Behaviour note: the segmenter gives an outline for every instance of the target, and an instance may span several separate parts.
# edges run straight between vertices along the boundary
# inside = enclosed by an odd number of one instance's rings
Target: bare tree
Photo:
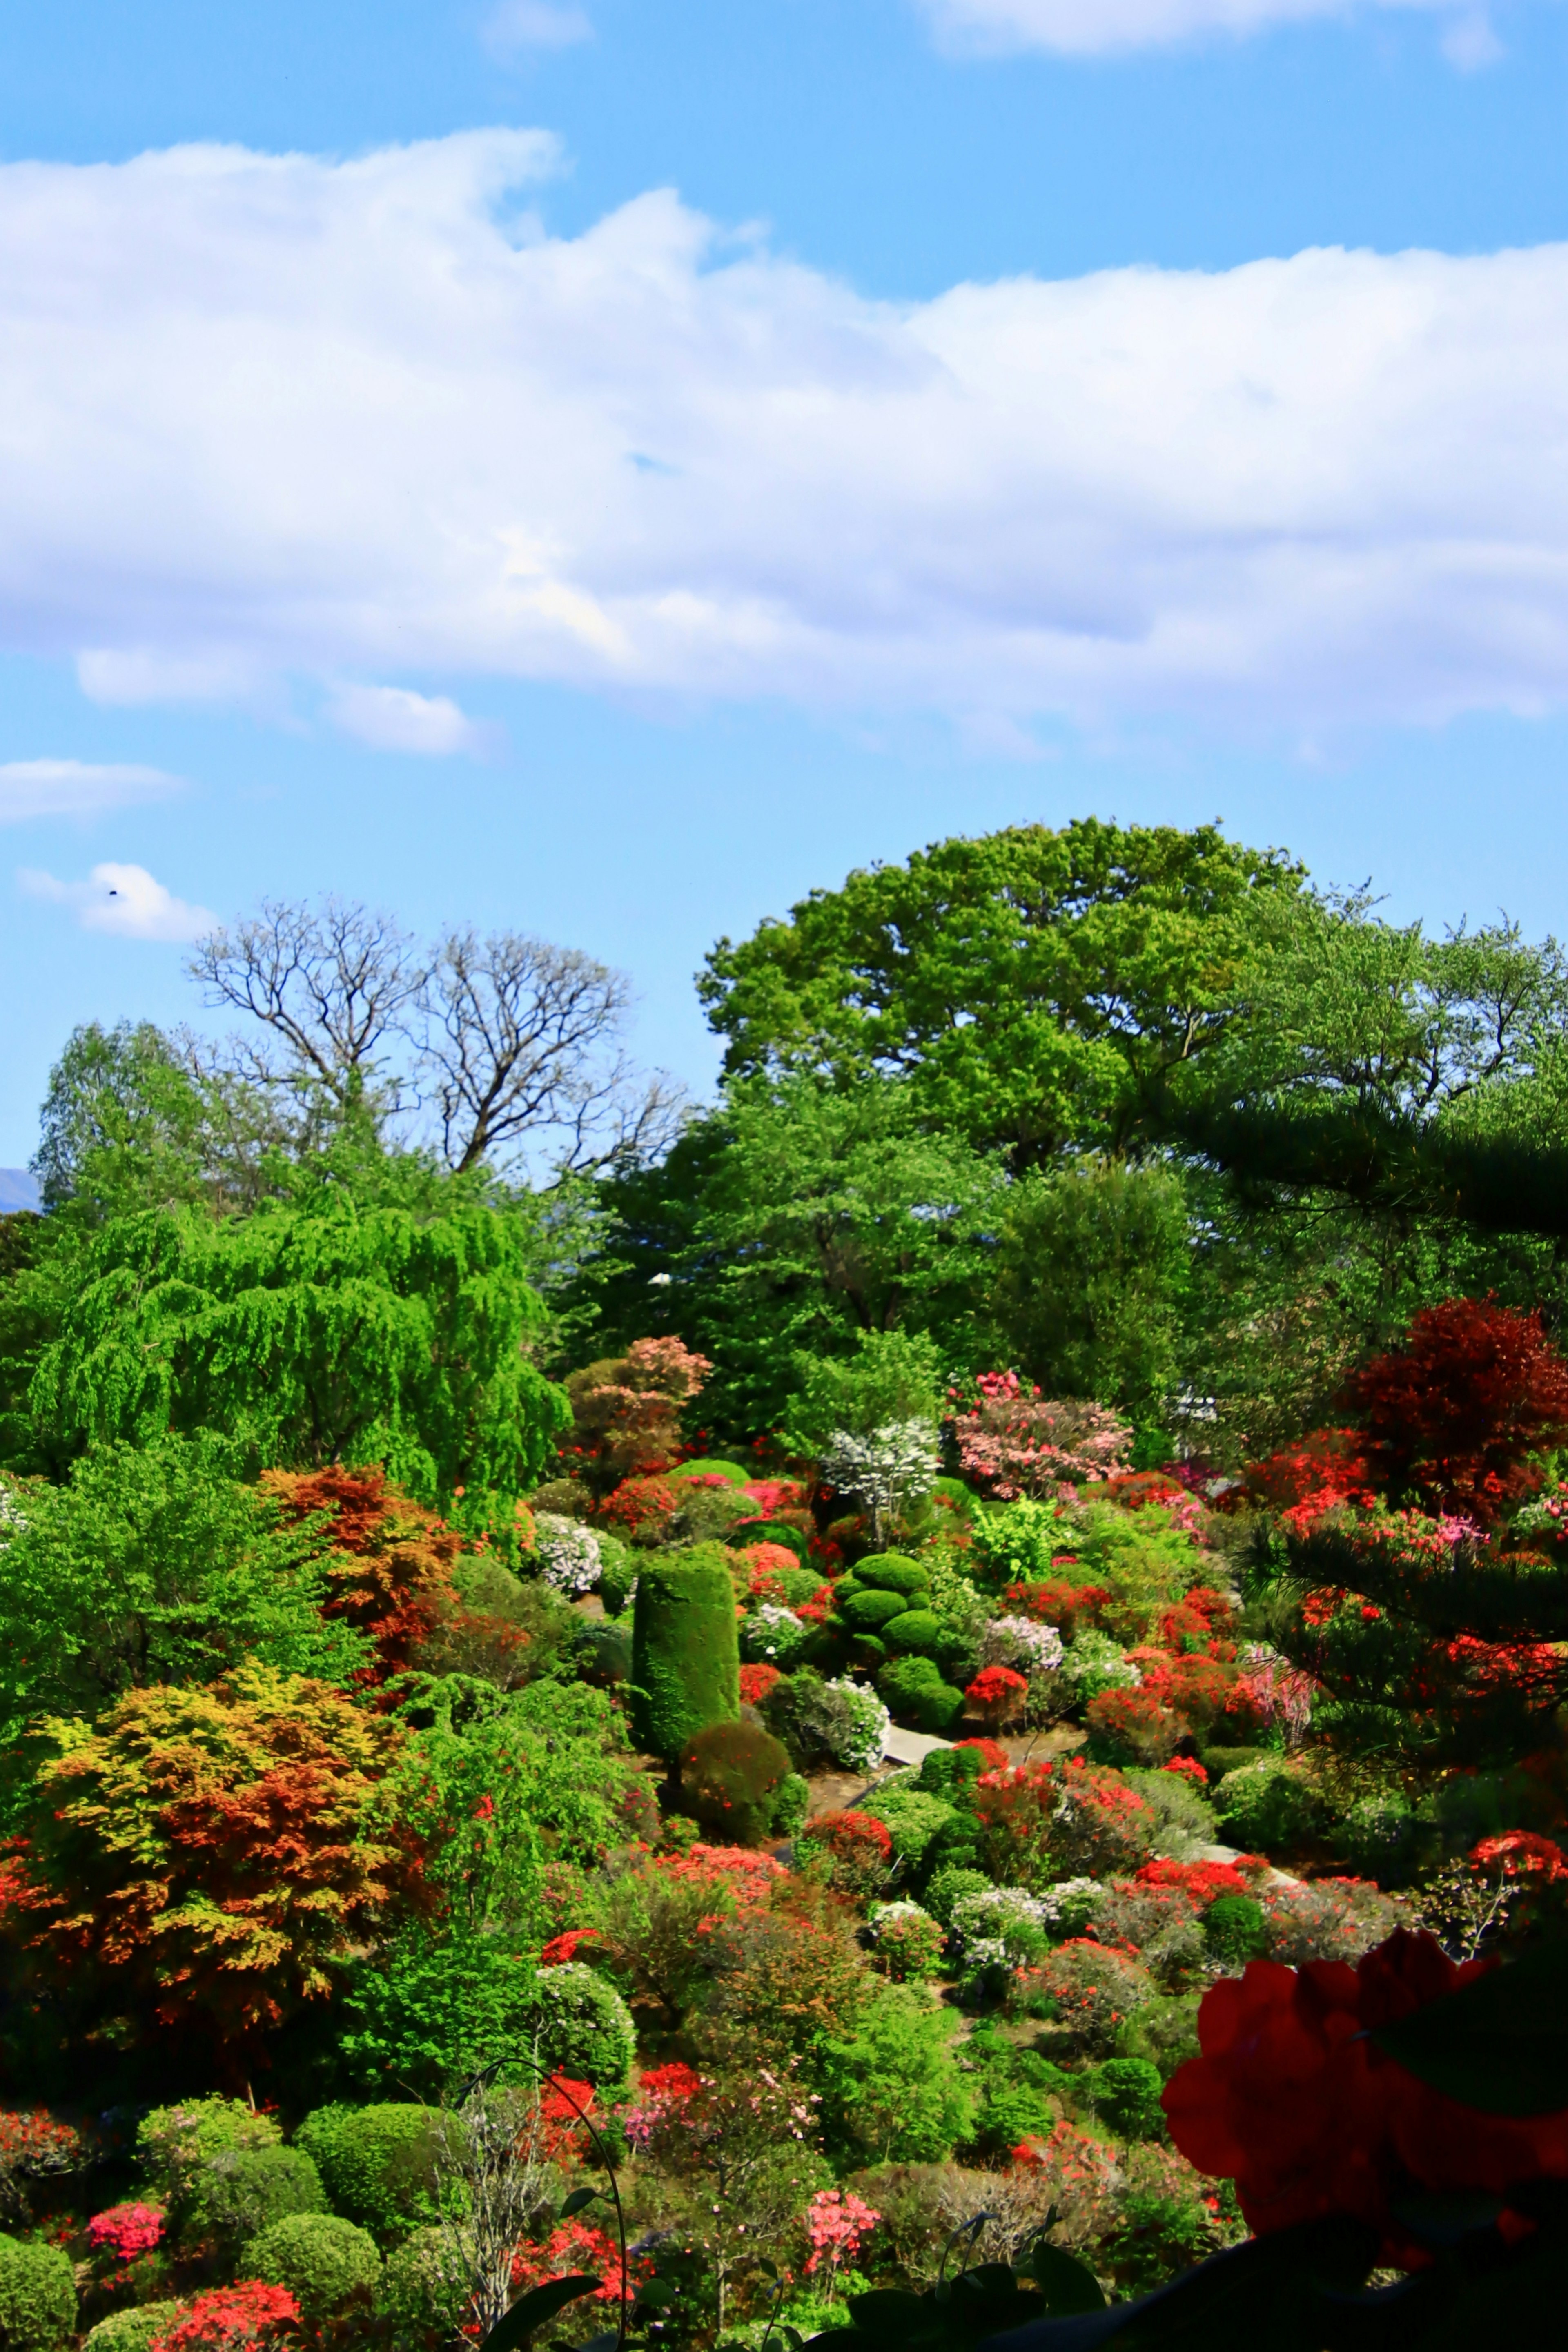
[[[437,2123],[435,2156],[445,2243],[443,2269],[466,2289],[471,2315],[481,2340],[504,2315],[511,2300],[512,2256],[529,2230],[552,2206],[560,2177],[546,2150],[538,2088],[490,2087],[483,2079],[470,2087],[459,2110],[443,2110]]]
[[[373,1092],[386,1043],[424,986],[426,968],[410,955],[411,940],[387,916],[330,898],[319,910],[279,901],[264,901],[259,915],[237,925],[232,932],[220,929],[200,942],[188,968],[205,992],[206,1002],[251,1014],[282,1041],[294,1061],[294,1072],[282,1075],[259,1056],[247,1075],[274,1085],[284,1076],[307,1078],[342,1108],[361,1103]]]
[[[439,945],[420,990],[420,1066],[449,1166],[462,1171],[527,1138],[554,1136],[556,1166],[584,1172],[667,1140],[679,1119],[683,1097],[662,1074],[639,1078],[619,1042],[631,995],[626,977],[582,952],[515,932],[495,933],[482,940],[472,929],[454,930]]]

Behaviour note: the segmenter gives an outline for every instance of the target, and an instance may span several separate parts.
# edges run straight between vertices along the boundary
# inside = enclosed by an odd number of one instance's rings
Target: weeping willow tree
[[[513,1217],[479,1201],[454,1202],[434,1216],[405,1206],[359,1203],[345,1191],[321,1187],[300,1201],[266,1202],[250,1216],[219,1221],[188,1205],[116,1216],[75,1244],[64,1287],[5,1436],[12,1461],[58,1470],[89,1447],[116,1441],[148,1445],[167,1432],[216,1431],[239,1441],[258,1466],[379,1462],[403,1489],[445,1508],[465,1495],[469,1516],[485,1496],[506,1499],[536,1482],[570,1413],[564,1395],[530,1360],[545,1313],[527,1277],[527,1237]]]

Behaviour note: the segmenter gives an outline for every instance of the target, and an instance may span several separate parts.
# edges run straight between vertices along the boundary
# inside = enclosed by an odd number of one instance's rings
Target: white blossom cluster
[[[981,1633],[979,1663],[982,1667],[994,1664],[1015,1668],[1029,1675],[1058,1671],[1064,1663],[1064,1644],[1058,1628],[1020,1616],[1005,1615],[988,1621]]]
[[[844,1677],[827,1682],[826,1690],[839,1696],[848,1725],[837,1745],[837,1759],[851,1769],[870,1772],[881,1762],[892,1720],[889,1710],[870,1688]]]
[[[804,1621],[782,1604],[763,1602],[753,1608],[746,1618],[744,1629],[745,1644],[749,1656],[759,1662],[784,1665],[795,1658],[804,1643],[807,1630]]]
[[[916,1922],[924,1920],[931,1916],[918,1902],[908,1899],[873,1905],[869,1916],[869,1932],[875,1941],[890,1930],[896,1930],[901,1922]]]
[[[1036,1955],[1056,1922],[1042,1899],[1019,1887],[993,1887],[961,1898],[953,1906],[949,1925],[965,1967],[1018,1966]]]
[[[820,1457],[821,1476],[837,1492],[857,1501],[878,1523],[929,1492],[940,1467],[936,1429],[928,1420],[913,1419],[883,1424],[863,1438],[840,1430],[830,1436]]]
[[[1061,1881],[1045,1890],[1037,1898],[1047,1924],[1054,1933],[1073,1932],[1085,1924],[1108,1890],[1098,1881],[1089,1876],[1079,1876]]]
[[[575,1520],[560,1514],[542,1512],[536,1516],[535,1550],[542,1565],[544,1580],[554,1590],[573,1599],[590,1591],[598,1583],[602,1570],[602,1557],[597,1535]]]
[[[1142,1672],[1124,1657],[1119,1646],[1110,1636],[1090,1628],[1080,1632],[1064,1652],[1060,1671],[1071,1681],[1079,1682],[1092,1676],[1100,1689],[1114,1686],[1136,1687],[1142,1685]]]

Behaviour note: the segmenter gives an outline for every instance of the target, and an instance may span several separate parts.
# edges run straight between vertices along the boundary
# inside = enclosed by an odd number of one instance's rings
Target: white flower
[[[1001,1616],[988,1622],[980,1637],[980,1664],[1013,1667],[1030,1675],[1058,1671],[1064,1660],[1064,1645],[1058,1628],[1019,1616]]]
[[[826,1691],[839,1695],[846,1703],[850,1720],[847,1733],[839,1741],[837,1759],[853,1769],[870,1772],[881,1761],[892,1720],[889,1711],[871,1689],[845,1677],[827,1682]]]
[[[863,1438],[840,1430],[830,1436],[819,1460],[824,1480],[837,1492],[856,1501],[879,1522],[929,1492],[940,1467],[936,1429],[930,1422],[918,1419],[884,1424]]]
[[[1060,1671],[1070,1680],[1079,1682],[1091,1676],[1102,1686],[1140,1687],[1142,1676],[1139,1669],[1124,1657],[1118,1644],[1108,1635],[1090,1628],[1079,1633],[1064,1654]]]
[[[581,1523],[559,1514],[544,1512],[536,1516],[535,1550],[542,1563],[544,1580],[553,1589],[573,1598],[586,1592],[598,1583],[602,1570],[602,1557],[597,1536]]]
[[[803,1645],[807,1630],[804,1621],[784,1606],[763,1601],[753,1608],[746,1618],[744,1628],[746,1650],[755,1661],[779,1664],[794,1657]]]

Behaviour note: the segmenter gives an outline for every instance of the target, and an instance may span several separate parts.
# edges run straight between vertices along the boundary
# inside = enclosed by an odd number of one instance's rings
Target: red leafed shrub
[[[1222,1717],[1237,1710],[1239,1677],[1237,1669],[1205,1656],[1186,1654],[1176,1658],[1172,1664],[1167,1702],[1194,1730],[1205,1731]],[[1241,1712],[1247,1712],[1244,1699]]]
[[[1246,2221],[1258,2233],[1331,2214],[1349,2214],[1380,2230],[1385,2261],[1420,2265],[1430,2258],[1405,2237],[1391,2204],[1410,2180],[1431,2191],[1505,2190],[1511,2182],[1532,2177],[1568,2178],[1568,2113],[1519,2119],[1484,2115],[1447,2099],[1384,2055],[1367,2033],[1420,2010],[1485,1971],[1487,1962],[1454,1963],[1430,1935],[1400,1929],[1352,1967],[1340,1962],[1314,1962],[1297,1969],[1254,1960],[1240,1978],[1222,1979],[1206,1993],[1198,2014],[1202,2056],[1184,2064],[1167,2085],[1163,2102],[1175,2145],[1201,2171],[1233,2178]]]
[[[1236,1614],[1228,1597],[1212,1587],[1195,1586],[1162,1613],[1159,1622],[1160,1640],[1166,1649],[1176,1652],[1205,1650],[1215,1637],[1225,1634]]]
[[[1070,1640],[1081,1627],[1093,1627],[1100,1623],[1100,1613],[1111,1598],[1109,1589],[1092,1585],[1079,1585],[1067,1579],[1052,1579],[1033,1582],[1016,1583],[1008,1587],[1004,1596],[1007,1605],[1037,1621],[1057,1625],[1066,1640]]]
[[[1314,1520],[1345,1501],[1365,1502],[1373,1499],[1373,1479],[1361,1434],[1352,1428],[1312,1432],[1295,1447],[1285,1449],[1261,1462],[1249,1465],[1235,1499],[1258,1502],[1280,1514],[1297,1533],[1306,1533]]]
[[[323,1614],[342,1618],[374,1641],[383,1675],[405,1672],[416,1649],[429,1638],[441,1616],[457,1606],[452,1568],[462,1549],[462,1538],[437,1516],[387,1486],[384,1472],[375,1466],[353,1471],[337,1465],[311,1473],[265,1472],[260,1482],[290,1522],[327,1513],[325,1571],[331,1592]]]
[[[1156,1766],[1169,1759],[1184,1730],[1182,1721],[1149,1689],[1117,1687],[1101,1692],[1089,1701],[1085,1717],[1091,1753],[1098,1761]]]
[[[1250,1882],[1236,1866],[1209,1861],[1184,1863],[1159,1856],[1139,1867],[1134,1883],[1142,1885],[1179,1888],[1191,1895],[1202,1908],[1222,1896],[1245,1896],[1254,1892]]]
[[[425,1900],[419,1856],[407,1832],[380,1822],[381,1782],[402,1757],[406,1736],[399,1726],[327,1685],[250,1664],[207,1688],[150,1687],[131,1692],[37,1773],[25,1825],[26,1843],[6,1872],[8,1925],[15,1938],[71,1975],[86,1968],[106,1971],[123,2012],[169,2027],[205,2026],[225,2044],[274,2028],[302,2003],[334,1990],[333,1969],[386,1930],[401,1907]]]
[[[1063,1762],[1050,1759],[982,1776],[974,1793],[984,1859],[992,1876],[1001,1885],[1046,1885],[1060,1877],[1079,1874],[1102,1877],[1133,1870],[1150,1853],[1157,1822],[1153,1808],[1116,1772],[1074,1757]]]
[[[755,1706],[763,1701],[782,1677],[779,1667],[764,1663],[744,1664],[740,1668],[740,1696],[743,1704]]]
[[[666,1479],[656,1475],[634,1477],[623,1481],[598,1507],[597,1516],[604,1524],[629,1538],[655,1527],[670,1517],[679,1506],[677,1491]]]
[[[574,1430],[562,1450],[572,1468],[601,1491],[628,1475],[668,1468],[680,1453],[679,1412],[700,1390],[710,1367],[710,1360],[686,1348],[678,1338],[639,1339],[621,1357],[599,1360],[570,1375],[565,1383],[574,1415]]]
[[[1405,1343],[1375,1360],[1352,1380],[1350,1391],[1364,1425],[1367,1458],[1376,1483],[1396,1496],[1412,1489],[1427,1507],[1467,1515],[1491,1525],[1504,1504],[1529,1486],[1526,1455],[1568,1437],[1568,1363],[1546,1338],[1539,1311],[1528,1314],[1483,1300],[1459,1298],[1417,1313]]]
[[[250,2352],[250,2348],[278,2345],[300,2318],[300,2307],[293,2294],[285,2289],[253,2281],[200,2294],[163,2334],[153,2339],[149,2352]]]
[[[1028,1679],[1014,1670],[1001,1665],[991,1665],[982,1670],[965,1690],[966,1701],[983,1719],[997,1727],[1020,1712],[1028,1696]]]
[[[161,2208],[136,2201],[114,2206],[92,2217],[88,2223],[88,2240],[94,2252],[108,2252],[122,2264],[153,2250],[160,2243],[163,2231],[164,2214]]]

